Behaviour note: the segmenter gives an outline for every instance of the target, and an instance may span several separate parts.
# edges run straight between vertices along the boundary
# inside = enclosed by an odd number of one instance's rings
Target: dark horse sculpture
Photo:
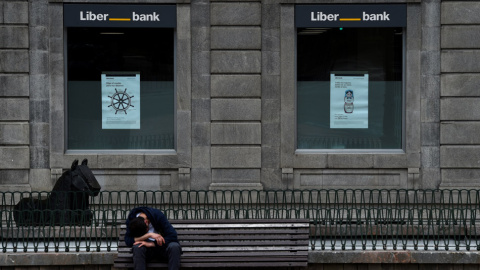
[[[80,166],[77,159],[72,164],[71,169],[63,173],[46,199],[24,198],[14,207],[14,218],[17,226],[70,225],[90,225],[93,214],[89,209],[89,196],[96,196],[99,194],[101,187],[89,167],[87,166],[88,160],[84,159]]]

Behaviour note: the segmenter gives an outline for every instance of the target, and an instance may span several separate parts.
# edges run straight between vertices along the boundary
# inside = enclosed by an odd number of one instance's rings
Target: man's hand
[[[149,247],[155,247],[155,246],[154,242],[144,241],[137,241],[133,244],[135,245],[139,245],[139,247],[140,247],[144,246],[148,248]]]
[[[161,246],[166,243],[165,242],[164,238],[159,234],[153,233],[152,232],[150,237],[154,239],[157,243],[157,245]]]

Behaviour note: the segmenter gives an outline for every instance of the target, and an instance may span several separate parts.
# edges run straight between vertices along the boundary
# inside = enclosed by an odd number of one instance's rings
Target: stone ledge
[[[480,264],[480,253],[473,251],[393,251],[335,251],[329,250],[321,251],[309,251],[308,262],[310,265],[317,264]],[[74,265],[113,265],[114,258],[118,255],[116,251],[114,252],[75,252],[29,253],[17,252],[19,253],[0,253],[0,267],[11,266],[48,266],[55,265],[59,266]]]
[[[7,266],[22,266],[67,265],[113,265],[114,258],[118,255],[116,251],[114,252],[60,252],[42,253],[44,252],[32,253],[28,252],[8,253],[0,253],[0,267]]]
[[[402,264],[476,264],[480,263],[480,253],[476,251],[402,251],[383,251],[334,251],[330,250],[320,251],[315,250],[309,252],[308,264],[328,264],[351,263],[366,263],[371,264],[373,263]]]

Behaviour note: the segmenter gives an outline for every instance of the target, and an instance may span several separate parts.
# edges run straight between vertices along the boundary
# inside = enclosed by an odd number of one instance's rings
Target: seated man
[[[145,207],[141,207],[131,210],[126,221],[127,228],[125,238],[126,245],[132,247],[133,251],[134,270],[142,270],[146,269],[146,262],[154,258],[159,258],[168,261],[168,270],[175,270],[180,268],[180,262],[181,248],[178,242],[176,231],[161,211],[156,209]]]

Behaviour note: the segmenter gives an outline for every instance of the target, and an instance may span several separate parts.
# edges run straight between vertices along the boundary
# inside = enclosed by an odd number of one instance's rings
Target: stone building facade
[[[104,190],[161,190],[254,189],[384,188],[478,188],[480,155],[480,111],[478,107],[480,88],[480,41],[480,1],[400,0],[260,0],[237,1],[217,0],[2,0],[0,7],[0,191],[20,191],[49,190],[63,170],[68,168],[73,160],[87,158]],[[175,148],[168,150],[73,150],[68,148],[66,97],[66,28],[64,24],[64,6],[71,3],[84,4],[175,5],[176,18],[175,37],[175,101],[174,112]],[[406,10],[403,52],[403,74],[402,146],[398,149],[297,150],[296,41],[295,10],[298,5],[337,4],[353,5],[360,4],[375,5],[392,3],[404,5]]]

